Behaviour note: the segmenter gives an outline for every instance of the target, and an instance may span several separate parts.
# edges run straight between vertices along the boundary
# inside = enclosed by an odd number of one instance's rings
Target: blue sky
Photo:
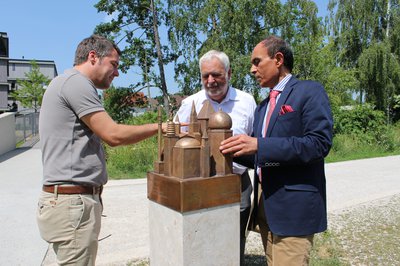
[[[0,32],[6,32],[9,38],[9,54],[10,58],[17,59],[23,58],[27,59],[48,60],[54,60],[59,74],[72,67],[75,49],[77,45],[82,39],[91,35],[96,25],[107,20],[108,16],[104,13],[98,13],[94,5],[99,1],[93,0],[71,0],[67,1],[51,0],[30,1],[22,0],[0,0],[0,7],[1,11],[0,20]],[[128,74],[122,74],[112,82],[116,86],[129,86],[134,81],[139,79],[138,74],[131,70]],[[169,65],[166,69],[167,75],[167,84],[172,92],[177,92],[172,87],[177,86],[173,80],[173,67]],[[319,14],[322,15],[326,13],[327,0],[319,0],[315,1],[319,8]],[[151,94],[159,95],[158,90]]]

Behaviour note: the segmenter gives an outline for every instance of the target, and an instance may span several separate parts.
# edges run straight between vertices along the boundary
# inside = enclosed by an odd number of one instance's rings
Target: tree
[[[362,53],[359,59],[359,67],[361,85],[366,91],[367,101],[374,104],[378,110],[384,111],[387,116],[387,122],[390,122],[391,116],[395,102],[394,96],[400,93],[400,69],[399,58],[390,51],[390,46],[388,42],[383,42],[381,43],[374,44]]]
[[[388,27],[387,30],[387,37],[389,38],[391,46],[391,51],[399,57],[400,57],[400,15],[399,0],[395,1],[391,0],[393,1],[388,1],[388,6],[387,17],[390,22]]]
[[[37,109],[41,106],[43,95],[45,91],[45,86],[49,85],[50,79],[40,72],[40,68],[34,60],[30,62],[31,64],[31,71],[26,73],[25,74],[25,80],[17,80],[17,84],[21,87],[12,93],[12,97],[16,100],[20,102],[24,107],[33,108],[37,113]]]
[[[391,59],[399,60],[400,21],[398,0],[330,0],[328,6],[330,13],[330,35],[334,40],[336,50],[338,57],[338,65],[347,70],[355,68],[362,68],[356,71],[360,76],[356,77],[362,82],[359,91],[360,101],[364,98],[374,103],[378,109],[388,112],[388,110],[384,110],[388,105],[384,103],[383,96],[388,95],[387,92],[376,90],[393,89],[389,83],[381,83],[385,79],[377,78],[383,69],[388,70],[386,63],[395,63]],[[378,58],[383,60],[385,56],[377,50],[388,52],[391,56],[385,58],[385,62],[374,59]],[[373,79],[380,84],[372,82]]]
[[[124,88],[122,87],[116,88],[113,86],[103,92],[103,98],[104,106],[108,114],[116,121],[120,123],[126,123],[132,116],[132,111],[134,111],[134,107],[144,108],[148,106],[148,100],[143,92],[136,92],[129,88]]]
[[[295,61],[293,72],[303,79],[314,79],[317,74],[316,72],[320,71],[319,67],[325,68],[325,66],[318,64],[321,60],[320,53],[324,46],[324,41],[322,19],[317,16],[318,10],[317,6],[313,1],[303,0],[290,0],[285,3],[283,10],[283,17],[285,22],[282,26],[282,36],[291,46],[293,50]]]
[[[209,50],[214,49],[224,51],[229,57],[231,62],[232,74],[231,82],[234,87],[255,93],[258,88],[255,81],[250,75],[250,57],[252,50],[257,43],[264,38],[269,30],[278,24],[277,19],[281,6],[279,0],[244,0],[240,1],[234,0],[219,1],[213,0],[198,1],[188,0],[168,0],[168,8],[170,28],[169,36],[173,49],[182,56],[175,64],[175,75],[185,95],[190,94],[201,88],[198,61],[200,56]]]
[[[345,105],[349,105],[353,104],[352,93],[356,91],[359,86],[359,81],[357,80],[355,70],[345,70],[340,67],[334,67],[328,75],[325,84],[325,88],[327,91],[331,101],[332,107],[334,108]]]
[[[129,100],[131,96],[132,92],[129,88],[118,88],[118,89],[113,86],[103,92],[104,106],[107,112],[115,121],[119,122],[123,122],[130,117],[131,117]]]
[[[296,69],[303,78],[313,77],[317,69],[309,62],[316,61],[318,53],[323,47],[323,40],[321,19],[317,17],[317,7],[313,1],[305,0],[293,0],[285,1],[283,5],[280,0],[232,0],[220,1],[212,0],[157,0],[134,1],[122,0],[101,0],[95,5],[98,11],[103,11],[114,17],[110,22],[101,24],[96,27],[96,33],[105,34],[119,41],[124,40],[126,44],[121,59],[121,70],[126,71],[133,65],[138,65],[142,70],[142,81],[133,86],[138,88],[149,86],[160,87],[163,92],[164,102],[168,101],[168,93],[166,89],[163,66],[173,61],[175,65],[175,79],[184,95],[190,95],[201,88],[199,69],[198,63],[199,57],[207,51],[213,49],[224,51],[230,57],[232,72],[231,82],[233,86],[250,92],[258,99],[259,95],[259,86],[249,72],[251,66],[250,61],[251,52],[256,44],[270,34],[280,35],[292,45],[298,62]],[[162,47],[158,32],[159,26],[168,31],[168,43]],[[159,70],[154,72],[156,64]]]
[[[386,28],[388,24],[385,20],[386,20],[387,9],[385,4],[388,0],[330,0],[328,6],[331,13],[330,18],[330,34],[334,37],[339,59],[340,65],[346,69],[352,67],[356,67],[358,59],[362,52],[374,42],[382,42],[385,38]]]
[[[123,39],[126,46],[122,49],[121,63],[120,67],[121,71],[125,73],[134,65],[140,66],[141,70],[142,81],[131,85],[137,91],[150,87],[154,87],[158,88],[162,91],[164,102],[164,106],[168,113],[169,103],[169,99],[167,86],[165,78],[164,66],[175,59],[175,55],[171,53],[167,45],[161,45],[161,40],[159,34],[159,27],[166,21],[168,14],[164,12],[162,2],[155,0],[100,0],[95,6],[98,11],[102,11],[113,16],[110,22],[102,23],[96,26],[95,32],[109,37],[120,43]]]
[[[185,94],[190,94],[201,87],[198,68],[198,60],[200,56],[210,49],[215,49],[223,51],[231,58],[232,76],[231,82],[233,86],[250,92],[257,98],[259,97],[259,86],[250,74],[250,59],[251,53],[256,44],[267,36],[272,34],[281,35],[294,49],[296,61],[296,69],[303,78],[311,77],[316,70],[310,62],[314,56],[318,55],[319,50],[322,49],[323,31],[321,19],[317,17],[317,7],[314,2],[306,0],[288,0],[283,4],[278,0],[227,0],[223,1],[207,0],[203,1],[183,0],[168,0],[171,29],[169,35],[173,49],[180,51],[183,58],[177,61],[175,71],[176,76]]]

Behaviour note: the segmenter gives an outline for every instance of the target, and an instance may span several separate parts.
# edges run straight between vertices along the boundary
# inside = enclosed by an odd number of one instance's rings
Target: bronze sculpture
[[[206,101],[198,116],[193,105],[187,133],[181,133],[179,119],[174,123],[171,116],[167,124],[167,131],[161,142],[161,122],[159,122],[159,148],[158,158],[154,165],[154,171],[148,172],[148,198],[152,200],[175,210],[182,212],[232,203],[240,202],[240,180],[238,175],[232,173],[232,158],[228,155],[223,155],[219,150],[219,146],[222,140],[232,136],[232,121],[229,115],[220,110],[215,112],[210,103]],[[161,117],[159,108],[159,120]]]

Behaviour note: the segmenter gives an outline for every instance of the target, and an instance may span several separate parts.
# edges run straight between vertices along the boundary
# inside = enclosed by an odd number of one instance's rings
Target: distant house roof
[[[10,59],[8,60],[9,68],[9,73],[8,80],[11,81],[18,79],[25,79],[25,74],[30,72],[31,70],[31,61],[35,61],[39,67],[41,73],[46,76],[50,79],[52,79],[58,75],[58,74],[55,62],[50,60],[40,60],[18,59]]]
[[[175,95],[170,96],[174,98],[175,98],[176,104],[178,106],[180,106],[182,102],[187,96]]]
[[[158,100],[157,100],[153,98],[148,98],[148,101],[151,106],[157,106],[159,104]]]

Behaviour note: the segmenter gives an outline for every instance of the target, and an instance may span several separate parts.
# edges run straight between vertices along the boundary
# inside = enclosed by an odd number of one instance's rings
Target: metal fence
[[[37,135],[38,134],[39,116],[39,112],[29,112],[24,111],[23,113],[21,112],[16,114],[15,118],[16,142],[18,143],[22,141],[26,141],[27,139]]]

